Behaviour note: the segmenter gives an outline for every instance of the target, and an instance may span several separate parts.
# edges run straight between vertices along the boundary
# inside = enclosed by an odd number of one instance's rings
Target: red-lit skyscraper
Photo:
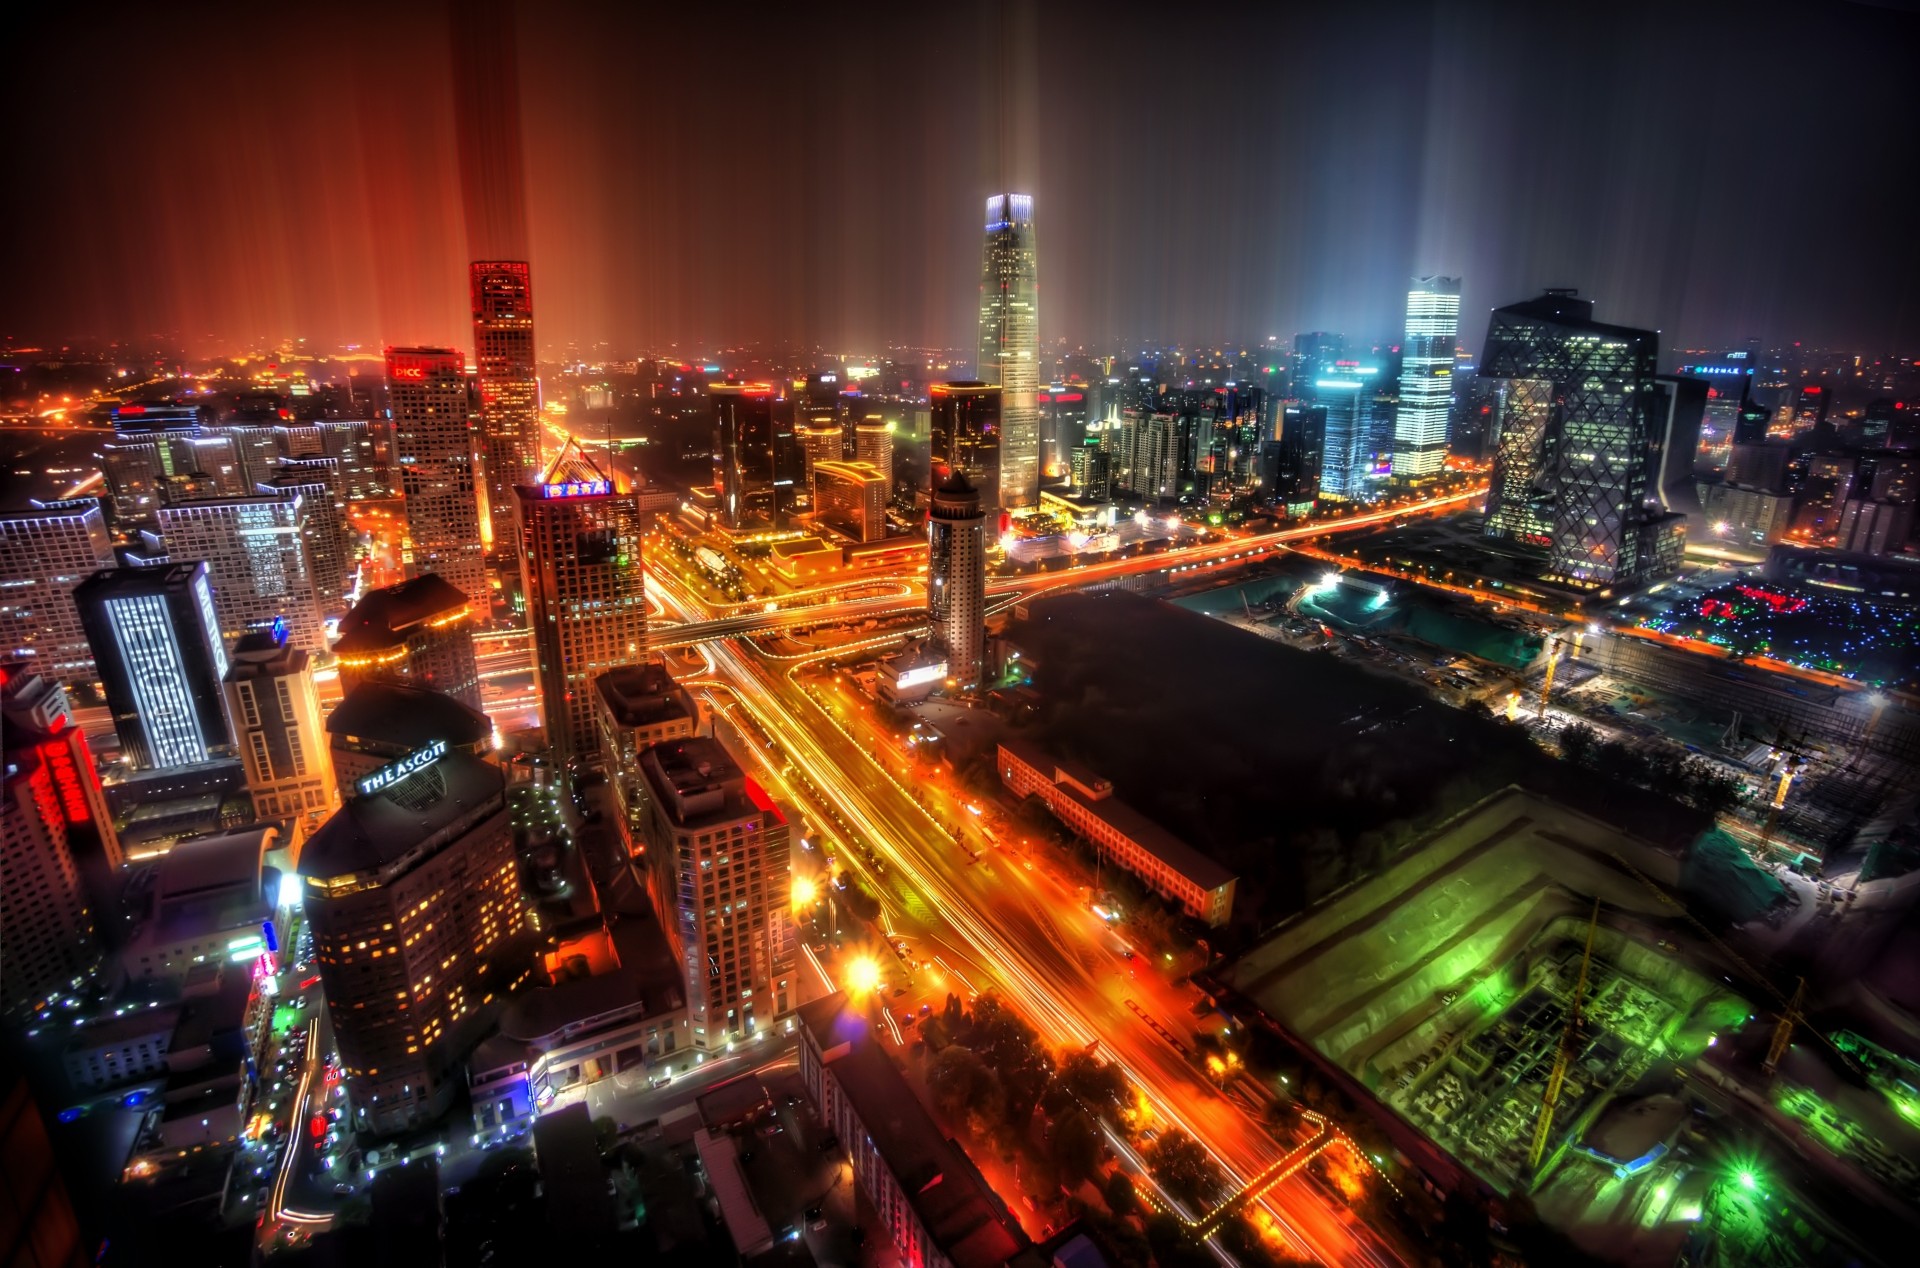
[[[493,541],[497,548],[509,548],[513,540],[514,487],[536,479],[540,471],[539,406],[529,264],[518,261],[474,261],[470,267],[470,293],[481,404],[481,431]]]
[[[452,348],[391,346],[386,353],[390,405],[407,520],[410,576],[430,571],[444,576],[467,596],[477,620],[486,621],[491,605],[480,533],[475,476],[475,436],[472,400],[461,354]]]

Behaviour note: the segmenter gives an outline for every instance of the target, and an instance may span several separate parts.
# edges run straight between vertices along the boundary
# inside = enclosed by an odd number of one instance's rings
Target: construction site
[[[1527,1197],[1542,1218],[1590,1253],[1613,1262],[1767,1264],[1874,1262],[1887,1229],[1920,1233],[1914,1206],[1920,1139],[1911,1064],[1855,1035],[1848,1050],[1804,1022],[1796,983],[1772,984],[1725,941],[1689,919],[1679,895],[1700,885],[1699,860],[1638,841],[1599,821],[1516,787],[1484,801],[1406,851],[1394,864],[1291,919],[1220,977],[1394,1127],[1437,1148],[1445,1167],[1407,1160],[1433,1178],[1456,1166],[1484,1196]],[[1753,884],[1753,877],[1730,873],[1708,883],[1721,887]],[[1869,1077],[1861,1051],[1878,1063]]]

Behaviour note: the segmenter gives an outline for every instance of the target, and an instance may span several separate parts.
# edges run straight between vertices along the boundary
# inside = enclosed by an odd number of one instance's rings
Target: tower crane
[[[1545,1151],[1566,1073],[1579,1041],[1583,1006],[1599,909],[1597,898],[1591,914],[1577,980],[1569,1008],[1567,1020],[1558,1044],[1555,1059],[1545,1088],[1529,1154],[1528,1171],[1536,1174]]]

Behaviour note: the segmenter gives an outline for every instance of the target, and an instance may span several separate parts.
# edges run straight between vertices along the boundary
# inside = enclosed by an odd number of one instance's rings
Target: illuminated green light
[[[1742,1187],[1750,1191],[1757,1190],[1757,1181],[1754,1173],[1748,1170],[1742,1170],[1739,1174],[1738,1178]]]

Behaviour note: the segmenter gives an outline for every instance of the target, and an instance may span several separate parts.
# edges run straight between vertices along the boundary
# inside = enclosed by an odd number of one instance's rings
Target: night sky
[[[1251,340],[1313,328],[1395,338],[1408,273],[1463,275],[1463,343],[1478,346],[1487,308],[1560,284],[1597,297],[1601,320],[1662,328],[1669,348],[1762,339],[1909,352],[1920,339],[1920,249],[1909,182],[1920,147],[1920,25],[1912,11],[1854,4],[1463,4],[1120,4],[618,5],[486,3],[444,6],[384,4],[102,7],[58,4],[10,21],[5,196],[0,199],[0,338],[41,342],[157,336],[203,354],[280,341],[468,343],[464,263],[474,255],[531,258],[542,354],[714,349],[771,340],[856,353],[889,344],[972,345],[983,198],[1001,186],[1035,194],[1044,336],[1102,348],[1152,341]]]

